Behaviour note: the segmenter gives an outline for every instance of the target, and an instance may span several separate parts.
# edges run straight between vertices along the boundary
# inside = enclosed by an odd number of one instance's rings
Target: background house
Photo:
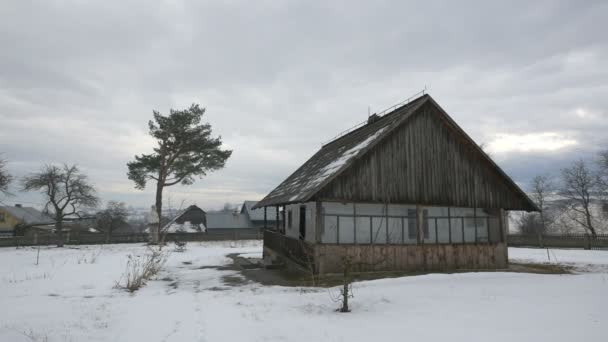
[[[192,205],[181,211],[166,224],[162,227],[162,232],[187,232],[191,233],[204,232],[206,231],[206,222],[207,224],[206,212],[202,209],[195,205]]]
[[[235,212],[211,212],[207,213],[207,232],[211,234],[242,233],[257,233],[260,229],[254,226],[246,214],[237,211]]]
[[[253,224],[248,214],[242,211],[213,211],[207,212],[195,205],[192,205],[181,211],[173,218],[169,222],[163,226],[163,232],[186,232],[191,233],[206,232],[210,234],[256,233],[261,229]]]
[[[244,202],[241,208],[241,214],[246,215],[253,226],[257,228],[264,228],[264,208],[253,209],[253,207],[258,201],[244,201]],[[277,211],[275,207],[267,207],[266,218],[268,226],[276,226],[277,218]],[[282,222],[282,213],[279,213],[279,222]]]
[[[7,235],[11,236],[16,234],[23,235],[23,232],[26,228],[36,226],[44,226],[53,225],[55,221],[50,217],[39,210],[32,207],[24,207],[17,203],[15,206],[0,206],[0,235]]]

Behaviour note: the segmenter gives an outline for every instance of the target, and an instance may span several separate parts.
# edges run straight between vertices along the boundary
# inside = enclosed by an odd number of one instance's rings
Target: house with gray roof
[[[244,202],[241,208],[241,214],[246,215],[254,226],[259,228],[263,228],[266,219],[267,226],[276,226],[277,222],[279,222],[279,226],[283,220],[282,213],[277,214],[277,211],[275,207],[266,207],[266,215],[264,212],[264,208],[253,209],[253,207],[258,201],[244,201]]]
[[[15,206],[0,206],[0,235],[15,235],[15,228],[26,228],[36,226],[47,226],[56,223],[53,219],[39,210],[32,207],[24,207],[17,203]]]
[[[508,210],[538,211],[537,207],[506,173],[500,168],[427,93],[371,116],[365,121],[331,140],[252,208],[272,208],[287,217],[282,226],[268,226],[264,233],[264,257],[266,263],[289,263],[320,274],[343,272],[346,259],[352,271],[416,271],[470,269],[504,269],[508,263],[506,239],[507,225],[506,214]]]
[[[254,226],[247,215],[237,211],[231,212],[223,212],[208,212],[206,216],[207,222],[207,231],[209,234],[218,233],[254,233],[259,231],[258,227]]]

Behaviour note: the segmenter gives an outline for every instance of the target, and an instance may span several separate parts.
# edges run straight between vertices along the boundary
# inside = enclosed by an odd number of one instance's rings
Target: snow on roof
[[[196,205],[190,205],[190,206],[180,211],[166,224],[165,224],[161,230],[165,231],[165,230],[169,229],[169,227],[175,223],[176,224],[178,223],[174,222],[177,220],[182,216],[191,210],[199,210],[205,213],[205,211],[200,208]]]
[[[356,159],[365,153],[368,147],[380,140],[406,117],[413,113],[429,96],[424,95],[363,126],[326,144],[314,155],[261,201],[254,206],[258,208],[268,206],[298,202],[304,202],[308,200],[326,184],[343,171]]]
[[[194,233],[205,232],[206,230],[205,226],[202,224],[198,225],[192,224],[189,223],[191,222],[185,222],[184,224],[174,223],[167,225],[163,228],[163,232],[170,233]]]
[[[12,206],[1,206],[0,209],[6,212],[17,219],[24,223],[28,225],[41,224],[53,224],[54,220],[45,214],[38,210],[32,207]]]

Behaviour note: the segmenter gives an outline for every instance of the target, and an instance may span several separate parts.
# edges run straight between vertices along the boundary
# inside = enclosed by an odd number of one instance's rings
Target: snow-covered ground
[[[436,341],[605,341],[607,337],[608,315],[608,267],[608,251],[550,250],[548,261],[546,250],[509,248],[513,261],[558,262],[582,267],[580,273],[564,275],[549,275],[497,272],[480,273],[434,274],[361,282],[353,284],[352,313],[342,314],[334,311],[338,304],[332,301],[330,292],[337,293],[337,289],[290,288],[252,283],[224,282],[224,276],[239,277],[238,272],[204,267],[230,264],[227,254],[240,252],[246,257],[260,257],[261,243],[251,242],[232,242],[189,243],[186,253],[172,253],[159,278],[133,294],[114,288],[125,269],[128,255],[142,255],[146,247],[137,245],[81,246],[77,249],[65,248],[41,249],[40,262],[36,265],[36,249],[0,248],[0,341],[243,341],[392,341],[413,340]]]

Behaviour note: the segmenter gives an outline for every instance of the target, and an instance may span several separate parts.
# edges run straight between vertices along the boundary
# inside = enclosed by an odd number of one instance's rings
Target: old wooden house
[[[506,210],[535,211],[537,207],[527,196],[452,119],[429,95],[423,95],[382,113],[372,115],[366,122],[329,142],[253,208],[272,208],[285,219],[266,230],[264,236],[264,255],[266,263],[277,259],[321,273],[341,272],[347,259],[355,271],[403,270],[408,271],[466,269],[501,269],[507,266],[506,234],[507,229]]]

